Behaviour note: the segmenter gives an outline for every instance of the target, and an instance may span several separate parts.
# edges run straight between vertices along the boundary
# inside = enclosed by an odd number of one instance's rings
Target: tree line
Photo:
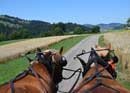
[[[100,27],[96,26],[91,27],[93,28],[86,27],[86,26],[74,23],[62,23],[62,22],[50,24],[50,23],[37,20],[32,20],[30,21],[17,18],[8,16],[3,16],[1,17],[0,15],[0,41],[9,40],[18,39],[31,38],[38,37],[55,36],[59,35],[76,34],[81,34],[92,33],[96,33],[100,32]]]

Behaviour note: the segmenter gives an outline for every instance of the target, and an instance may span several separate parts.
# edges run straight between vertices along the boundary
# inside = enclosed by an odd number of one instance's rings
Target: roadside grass
[[[20,39],[18,40],[14,40],[2,41],[0,42],[0,46],[3,45],[9,44],[12,43],[22,41],[26,39]]]
[[[122,81],[122,82],[125,87],[126,88],[130,90],[130,81]]]
[[[120,83],[126,88],[130,90],[130,81],[126,80],[123,80],[122,77],[123,77],[122,74],[119,73],[122,73],[121,68],[120,64],[121,65],[120,63],[122,62],[118,62],[118,64],[116,64],[116,67],[118,72],[117,79],[116,80]],[[102,36],[100,36],[98,41],[99,45],[104,46],[105,46],[106,43],[104,39],[104,38],[103,34]]]
[[[82,40],[82,39],[86,37],[87,36],[80,36],[76,38],[75,37],[65,40],[62,41],[48,47],[50,49],[54,49],[59,50],[63,45],[64,49],[63,53],[64,51],[64,53],[74,46],[76,44]]]
[[[102,34],[99,38],[98,43],[100,46],[104,47],[106,43],[105,44],[104,37]]]
[[[18,74],[21,72],[22,72],[28,68],[29,64],[27,59],[23,57],[21,57],[16,59],[15,59],[7,62],[3,64],[0,64],[0,84],[2,84],[6,82],[7,82],[12,79]],[[76,44],[89,35],[82,35],[84,36],[80,36],[67,39],[61,41],[47,47],[47,49],[55,49],[59,50],[63,45],[64,49],[64,53],[74,46]],[[35,54],[34,53],[29,55],[31,57],[29,58],[34,58]]]

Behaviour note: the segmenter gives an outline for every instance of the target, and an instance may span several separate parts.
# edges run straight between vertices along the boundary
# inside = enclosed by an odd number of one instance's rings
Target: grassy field
[[[7,62],[3,64],[0,64],[0,84],[1,84],[8,81],[13,78],[19,73],[25,70],[26,68],[27,70],[28,64],[29,66],[27,59],[20,57],[22,58],[18,58]],[[55,49],[59,50],[61,46],[64,46],[64,52],[66,52],[68,50],[83,39],[84,38],[88,36],[77,36],[79,37],[75,37],[68,39],[58,42],[57,43],[52,45],[47,48],[51,49]],[[30,58],[34,58],[34,54],[29,55],[32,57]]]
[[[119,32],[113,32],[104,34],[104,36],[101,36],[99,39],[99,44],[101,45],[105,45],[105,42],[109,42],[111,43],[113,48],[114,48],[116,53],[119,58],[119,63],[117,64],[116,65],[118,73],[117,81],[121,83],[122,85],[128,89],[130,89],[130,77],[129,79],[130,75],[129,77],[130,73],[130,65],[129,67],[130,63],[130,52],[128,52],[128,51],[130,47],[128,47],[130,44],[130,43],[126,41],[130,41],[130,32],[128,31],[124,31],[126,30]],[[127,49],[127,53],[126,51]]]
[[[25,40],[19,42],[9,43],[11,44],[1,45],[0,48],[0,62],[5,62],[5,61],[19,57],[20,54],[23,53],[24,53],[28,51],[36,49],[37,47],[41,48],[46,47],[49,45],[56,43],[65,39],[80,36],[78,35],[65,35],[63,36],[53,36],[40,38],[36,38]]]

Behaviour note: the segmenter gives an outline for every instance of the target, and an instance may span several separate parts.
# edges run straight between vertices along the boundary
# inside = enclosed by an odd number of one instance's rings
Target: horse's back
[[[95,79],[90,82],[86,84],[84,84],[81,88],[80,85],[82,85],[84,82],[84,80],[80,83],[79,88],[79,90],[76,90],[75,88],[74,93],[117,93],[118,90],[119,92],[120,93],[130,93],[130,91],[125,88],[124,88],[115,80],[110,79],[102,78],[102,81],[100,81],[104,84],[107,85],[105,86],[103,85],[99,85],[99,86],[90,90],[89,89],[93,87],[96,83],[95,84],[96,80]],[[109,88],[108,87],[112,87],[110,88]],[[112,90],[111,88],[113,88]],[[109,86],[107,87],[106,86]]]
[[[53,92],[51,90],[48,86],[48,85],[43,84],[45,85],[41,87],[41,84],[40,86],[39,82],[30,81],[31,83],[26,82],[25,84],[25,82],[21,83],[17,82],[18,83],[14,83],[14,89],[15,93],[48,93],[46,92],[51,93]],[[11,93],[11,91],[10,84],[4,84],[6,85],[0,86],[0,93]]]
[[[30,86],[26,86],[22,85],[24,86],[15,86],[15,91],[14,89],[15,93],[43,93],[41,92],[40,91],[40,90],[33,88],[35,87]],[[12,93],[11,90],[10,85],[8,83],[7,85],[1,86],[0,87],[0,93]]]
[[[28,75],[18,80],[14,81],[13,85],[14,87],[15,93],[45,93],[49,92],[47,93],[52,93],[54,89],[53,86],[53,82],[52,84],[51,79],[46,69],[43,70],[45,71],[41,70],[39,71],[39,75],[41,75],[41,77],[37,78],[36,77],[32,75]],[[6,83],[8,84],[1,85],[0,88],[0,93],[11,93],[11,88],[10,83]],[[36,69],[38,69],[39,65],[37,68],[33,68]]]

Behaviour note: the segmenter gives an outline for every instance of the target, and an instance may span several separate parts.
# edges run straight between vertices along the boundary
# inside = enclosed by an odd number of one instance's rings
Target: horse
[[[63,47],[58,51],[50,50],[46,50],[43,52],[38,48],[36,52],[36,55],[35,60],[30,59],[28,56],[24,56],[29,60],[30,64],[29,68],[22,73],[21,73],[14,79],[9,82],[6,83],[2,85],[0,85],[0,93],[56,93],[58,89],[58,83],[62,81],[62,69],[66,64],[67,66],[67,62],[65,58],[65,57],[62,56],[63,48]]]
[[[87,52],[85,51],[82,53],[77,55],[76,58],[78,58],[80,61],[82,65],[83,69],[83,78],[82,80],[78,85],[72,92],[73,93],[130,93],[130,91],[127,89],[121,86],[115,79],[111,73],[110,68],[112,71],[112,69],[111,65],[107,62],[108,60],[111,61],[118,61],[117,57],[114,52],[112,49],[111,51],[111,45],[109,44],[105,47],[104,48],[98,45],[96,45],[96,49],[92,48],[91,51]],[[82,60],[80,56],[85,54],[89,53],[90,53],[90,55],[87,64],[83,59]],[[106,57],[108,57],[107,60],[106,62]],[[108,56],[109,53],[109,58]],[[113,54],[114,53],[114,56]]]

